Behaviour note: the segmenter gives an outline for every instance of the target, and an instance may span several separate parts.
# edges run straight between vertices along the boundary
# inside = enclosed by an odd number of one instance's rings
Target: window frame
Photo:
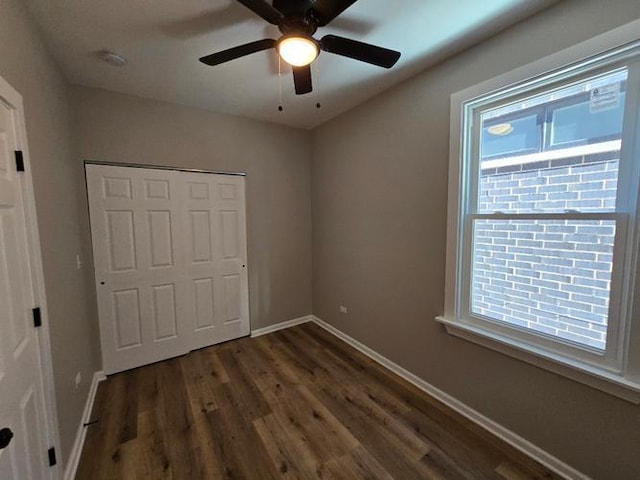
[[[616,213],[514,214],[469,214],[469,198],[477,198],[478,181],[471,180],[476,173],[463,159],[476,157],[480,162],[479,141],[483,128],[473,128],[475,137],[471,140],[466,133],[465,117],[478,124],[479,108],[488,109],[497,102],[533,95],[567,79],[574,81],[611,69],[632,58],[634,63],[630,70],[625,89],[627,105],[633,104],[635,108],[625,112],[619,177],[627,176],[640,177],[640,167],[631,161],[623,162],[622,158],[640,158],[640,130],[640,35],[640,20],[626,25],[515,70],[452,95],[446,272],[445,287],[445,313],[435,319],[444,324],[449,333],[574,379],[635,403],[640,403],[640,320],[632,323],[633,299],[640,303],[634,287],[638,269],[639,186],[619,181]],[[472,222],[473,218],[536,219],[573,219],[616,219],[616,236],[614,250],[614,267],[611,284],[610,315],[621,320],[609,322],[607,333],[607,349],[603,355],[588,349],[554,341],[540,335],[493,323],[489,329],[486,322],[471,318],[471,276]]]

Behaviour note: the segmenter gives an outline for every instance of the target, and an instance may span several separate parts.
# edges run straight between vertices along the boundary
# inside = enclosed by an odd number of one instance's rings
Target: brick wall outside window
[[[472,298],[472,312],[494,319],[605,350],[615,225],[614,221],[588,220],[505,220],[494,219],[475,221]],[[535,163],[510,165],[481,171],[478,211],[488,213],[499,212],[518,213],[614,211],[618,168],[618,151]]]

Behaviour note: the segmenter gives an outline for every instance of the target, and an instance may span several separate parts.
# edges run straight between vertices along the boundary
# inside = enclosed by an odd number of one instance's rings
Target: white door
[[[0,446],[5,445],[12,431],[13,437],[8,445],[0,450],[0,479],[44,479],[50,475],[46,461],[48,445],[42,377],[37,334],[33,324],[32,311],[34,298],[27,238],[24,202],[24,188],[15,164],[16,132],[17,119],[14,111],[5,106],[0,97],[0,430]]]
[[[194,173],[155,169],[88,164],[86,168],[104,365],[105,372],[109,374],[183,354],[191,350],[248,334],[249,330],[244,194],[244,178],[202,173]]]
[[[87,181],[90,203],[91,224],[104,368],[108,374],[183,354],[188,346],[184,329],[186,318],[183,248],[178,201],[179,196],[177,178],[168,171],[95,165],[87,165]]]
[[[187,248],[186,270],[188,278],[191,349],[200,348],[249,334],[249,322],[246,253],[245,206],[244,177],[224,175],[180,172],[183,196],[182,207]]]

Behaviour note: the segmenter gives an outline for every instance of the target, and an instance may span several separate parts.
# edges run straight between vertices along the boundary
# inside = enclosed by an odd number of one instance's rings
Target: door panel
[[[113,273],[118,272],[136,270],[136,255],[134,235],[134,212],[130,210],[128,211],[105,211],[109,249],[109,259],[110,271]]]
[[[192,182],[187,182],[189,199],[196,200],[209,200],[209,184],[205,182],[190,181]]]
[[[17,235],[18,231],[15,223],[16,208],[9,208],[0,212],[0,236],[2,247],[2,257],[1,264],[4,293],[4,304],[6,311],[10,313],[8,320],[8,339],[11,352],[16,359],[29,339],[29,330],[34,328],[28,325],[29,320],[28,311],[25,307],[25,300],[22,289],[18,285],[24,285],[25,280],[20,258],[16,256],[19,252]],[[13,285],[9,283],[11,278],[17,283]]]
[[[23,397],[20,403],[20,427],[19,436],[22,440],[23,445],[21,447],[26,453],[24,460],[24,464],[22,468],[31,474],[28,478],[38,479],[45,477],[44,468],[41,459],[33,458],[32,452],[37,452],[41,441],[39,427],[40,421],[35,391],[31,387]]]
[[[197,331],[204,328],[211,327],[214,325],[214,282],[212,277],[193,280],[195,316],[196,321],[195,330]]]
[[[49,467],[45,463],[45,454],[48,448],[43,387],[38,340],[31,315],[34,304],[34,295],[27,236],[23,181],[16,171],[14,155],[16,140],[14,111],[9,109],[0,98],[0,326],[0,428],[10,428],[15,435],[7,448],[0,450],[0,479],[42,479],[49,476]]]
[[[104,198],[119,198],[132,199],[132,192],[131,179],[127,178],[109,177],[103,177],[103,192]]]
[[[134,288],[134,289],[115,291],[111,293],[113,300],[113,318],[115,318],[117,336],[116,337],[116,349],[120,350],[131,347],[141,346],[142,342],[141,315],[140,309],[139,290]]]
[[[146,179],[144,182],[145,186],[146,198],[148,200],[168,200],[170,199],[169,190],[170,192],[169,182],[166,180],[158,180]]]
[[[212,249],[211,251],[212,242],[210,212],[206,211],[189,211],[189,224],[188,228],[190,235],[192,248],[188,260],[192,263],[212,262]]]
[[[179,223],[180,211],[173,198],[179,198],[177,178],[170,171],[96,165],[87,165],[86,171],[90,205],[91,222],[104,367],[108,374],[182,354],[188,346],[185,335],[181,335],[181,326],[186,322],[184,299],[183,261],[184,255]]]
[[[155,326],[155,334],[154,339],[158,341],[177,337],[177,318],[175,292],[175,287],[172,283],[167,285],[157,285],[152,287],[153,293],[153,318]]]
[[[190,316],[193,320],[190,326],[193,339],[191,343],[193,349],[225,341],[249,334],[248,283],[246,264],[245,202],[243,177],[182,172],[185,186],[183,191],[185,218],[188,223],[185,227],[190,243],[198,247],[199,255],[189,254],[186,274],[191,280],[190,284],[192,302]]]
[[[224,322],[228,323],[239,320],[241,315],[240,298],[240,276],[236,273],[231,275],[227,275],[223,277],[225,290],[224,299],[225,313]]]
[[[187,351],[249,334],[244,191],[244,178],[212,174],[88,164],[86,168],[90,205],[105,372],[112,373],[178,355]],[[103,303],[112,307],[102,308]]]
[[[174,266],[173,258],[172,233],[172,224],[171,211],[151,211],[147,212],[149,240],[151,259],[150,266],[153,268]]]
[[[226,259],[232,259],[238,257],[238,240],[239,236],[238,229],[238,216],[237,211],[220,211],[221,218],[222,236],[222,247],[223,257]]]

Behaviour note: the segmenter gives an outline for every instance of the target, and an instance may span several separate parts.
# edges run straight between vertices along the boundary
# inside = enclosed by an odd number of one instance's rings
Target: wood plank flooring
[[[246,338],[192,352],[185,356],[114,375],[99,385],[93,411],[76,479],[288,479],[549,479],[559,477],[394,375],[315,324],[309,323],[253,339]]]

